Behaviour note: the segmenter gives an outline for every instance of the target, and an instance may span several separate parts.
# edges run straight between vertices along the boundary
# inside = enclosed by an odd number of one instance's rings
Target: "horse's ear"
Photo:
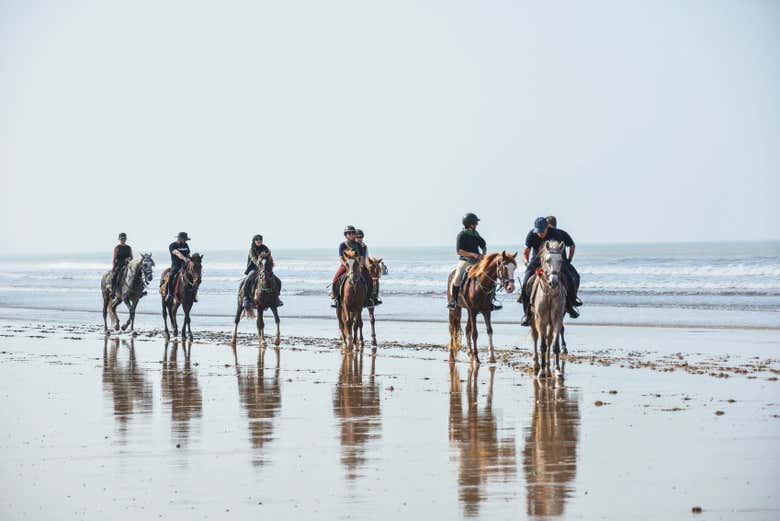
[[[502,258],[506,258],[507,256],[506,250],[503,250],[502,253]]]
[[[381,258],[380,258],[376,259],[377,264],[378,263],[380,263],[384,260]]]

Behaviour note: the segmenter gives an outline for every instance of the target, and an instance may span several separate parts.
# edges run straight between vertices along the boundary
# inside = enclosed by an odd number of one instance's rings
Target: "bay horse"
[[[509,254],[504,251],[500,253],[492,253],[487,255],[477,264],[471,267],[464,282],[461,287],[457,307],[449,310],[450,354],[450,361],[454,361],[461,346],[461,325],[462,306],[468,310],[468,317],[466,327],[466,335],[470,361],[474,364],[479,364],[477,345],[477,316],[481,313],[484,319],[488,336],[489,354],[489,363],[496,362],[492,336],[493,332],[491,320],[492,302],[498,285],[510,294],[515,290],[514,276],[517,253]],[[453,269],[448,278],[448,301],[451,297],[452,280],[455,274]]]
[[[119,331],[120,327],[117,308],[123,301],[129,312],[128,320],[121,326],[121,330],[126,331],[129,325],[129,331],[133,334],[136,308],[140,300],[146,293],[146,288],[153,278],[153,269],[155,265],[151,254],[142,254],[140,259],[130,260],[124,270],[124,275],[119,282],[118,294],[112,297],[111,278],[111,271],[104,273],[101,279],[101,290],[103,302],[104,333],[110,333],[106,319],[110,313],[114,331]]]
[[[388,275],[388,270],[382,258],[368,257],[368,268],[369,276],[372,278],[374,294],[378,296],[379,290],[379,281],[382,275]],[[377,341],[376,340],[375,325],[374,306],[367,306],[368,314],[371,327],[372,354],[376,352]],[[362,327],[362,315],[359,330],[359,337],[361,345],[363,344]]]
[[[162,313],[165,329],[165,335],[169,338],[168,319],[169,315],[174,338],[178,336],[178,326],[176,316],[180,305],[184,310],[184,320],[181,335],[184,339],[188,330],[190,341],[192,337],[190,311],[197,297],[197,293],[202,280],[202,263],[203,255],[195,253],[187,259],[184,267],[180,270],[176,280],[169,281],[170,268],[166,269],[162,275],[160,285],[160,292],[162,299]],[[174,284],[171,301],[166,302],[166,284]]]
[[[256,317],[256,321],[260,348],[265,348],[264,324],[263,312],[270,308],[273,314],[276,326],[276,333],[274,341],[275,346],[280,345],[280,321],[276,304],[280,290],[276,285],[273,270],[274,263],[271,256],[267,254],[260,273],[256,276],[251,306],[246,310],[247,319]],[[245,278],[239,286],[237,299],[238,305],[234,322],[234,330],[231,344],[235,347],[237,339],[237,330],[243,311],[243,301]]]
[[[555,376],[562,378],[563,374],[560,365],[560,351],[558,339],[563,323],[567,295],[565,285],[561,279],[562,267],[564,261],[565,247],[563,242],[550,240],[545,242],[538,254],[541,261],[541,267],[536,270],[535,277],[529,282],[530,286],[528,293],[530,299],[531,323],[531,332],[534,344],[533,369],[539,379],[552,376],[550,369],[550,351],[552,347],[555,355]],[[541,337],[541,366],[539,362],[537,344]]]
[[[362,320],[361,315],[367,299],[367,285],[362,276],[362,270],[361,257],[352,250],[346,250],[341,257],[347,268],[344,283],[338,288],[339,294],[339,304],[336,310],[342,342],[342,353],[351,353],[356,344],[362,349],[363,345],[360,339],[363,333],[357,334],[362,326]]]

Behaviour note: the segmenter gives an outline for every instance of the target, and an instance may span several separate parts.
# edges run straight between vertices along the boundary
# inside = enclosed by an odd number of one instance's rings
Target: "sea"
[[[745,242],[638,244],[578,244],[574,263],[581,276],[580,296],[584,303],[577,324],[596,325],[749,328],[780,328],[780,241]],[[98,253],[0,254],[0,318],[36,318],[50,320],[66,316],[102,324],[100,284],[101,274],[110,268],[111,249]],[[384,304],[377,308],[377,320],[401,322],[446,322],[446,279],[457,260],[451,247],[386,248],[371,246],[372,255],[383,258],[390,272],[381,279],[380,288]],[[334,320],[328,297],[329,284],[337,267],[336,249],[294,249],[274,248],[275,270],[283,282],[281,317]],[[246,263],[246,249],[212,251],[199,249],[196,242],[191,247],[204,255],[203,280],[195,310],[196,324],[229,328],[236,310],[236,294]],[[157,289],[160,273],[171,263],[168,252],[135,246],[135,252],[151,251],[156,262],[155,277],[148,295],[139,303],[139,316],[160,315],[161,304]],[[495,323],[519,323],[522,313],[515,294],[497,293],[505,308],[493,314]],[[496,249],[516,252],[517,246],[507,246]]]

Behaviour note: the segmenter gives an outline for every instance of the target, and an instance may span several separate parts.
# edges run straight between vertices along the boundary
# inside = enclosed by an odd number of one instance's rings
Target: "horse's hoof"
[[[568,354],[568,351],[566,347],[564,346],[563,345],[562,352],[564,354]]]
[[[545,371],[543,370],[539,370],[537,374],[537,378],[540,379],[545,379],[546,377]]]
[[[372,354],[376,354],[377,353],[377,349],[376,347],[372,347],[371,352]]]
[[[488,360],[488,363],[496,363],[496,357],[493,355],[491,355]]]
[[[281,342],[279,337],[276,337],[274,340],[274,346],[277,347],[279,346]]]

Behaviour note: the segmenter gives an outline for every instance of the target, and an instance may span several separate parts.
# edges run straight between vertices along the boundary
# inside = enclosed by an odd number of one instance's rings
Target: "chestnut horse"
[[[369,276],[372,277],[374,297],[378,296],[379,290],[379,280],[382,275],[387,275],[388,270],[382,259],[369,257],[368,260],[368,266]],[[372,352],[376,353],[376,348],[377,344],[375,330],[375,325],[374,306],[368,306],[368,313],[371,329]],[[358,328],[360,343],[363,344],[362,325],[362,315]]]
[[[263,312],[270,308],[273,314],[276,326],[276,333],[273,345],[278,346],[280,342],[280,321],[276,304],[279,290],[275,283],[273,268],[274,263],[272,258],[269,254],[265,259],[262,270],[257,276],[253,293],[252,304],[246,312],[247,318],[252,318],[256,313],[256,321],[259,339],[259,345],[261,349],[265,348],[265,342]],[[237,339],[237,330],[243,310],[243,300],[245,280],[240,284],[237,297],[238,305],[234,323],[234,331],[231,344],[235,347]]]
[[[197,297],[197,292],[202,279],[202,255],[196,253],[186,260],[184,268],[180,270],[176,281],[169,281],[170,267],[163,272],[160,284],[160,293],[162,297],[162,312],[166,337],[169,337],[168,322],[168,314],[174,333],[174,337],[178,336],[178,327],[176,317],[179,306],[184,309],[184,321],[181,333],[184,339],[186,335],[185,331],[189,331],[189,339],[192,340],[190,311]],[[173,300],[166,303],[166,286],[169,282],[175,285],[172,292]]]
[[[475,364],[479,364],[477,345],[477,315],[481,313],[484,319],[488,336],[489,354],[489,362],[496,362],[492,337],[493,331],[491,321],[492,302],[497,288],[497,282],[507,293],[512,293],[515,287],[514,278],[517,253],[509,254],[505,252],[499,253],[492,253],[487,255],[477,264],[471,267],[461,288],[456,308],[449,310],[450,352],[450,360],[454,361],[461,346],[461,307],[465,307],[469,313],[466,328],[466,335],[470,361]],[[450,274],[448,280],[448,299],[451,298],[451,287],[455,269]]]
[[[346,250],[342,256],[342,260],[347,266],[346,278],[344,283],[339,289],[339,304],[336,310],[342,341],[342,352],[351,353],[356,344],[362,349],[363,345],[358,334],[359,328],[362,324],[361,314],[367,299],[367,286],[362,276],[362,258],[352,250]]]

